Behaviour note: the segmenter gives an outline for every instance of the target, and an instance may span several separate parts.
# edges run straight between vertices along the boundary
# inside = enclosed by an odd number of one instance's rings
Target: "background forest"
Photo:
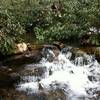
[[[19,43],[23,41],[25,42],[26,40],[25,36],[27,35],[27,37],[29,33],[33,34],[32,36],[36,37],[36,39],[40,42],[46,42],[59,41],[67,43],[72,42],[70,43],[87,44],[96,45],[96,46],[100,45],[100,0],[0,0],[0,52],[3,54],[9,54],[13,52],[16,43]]]

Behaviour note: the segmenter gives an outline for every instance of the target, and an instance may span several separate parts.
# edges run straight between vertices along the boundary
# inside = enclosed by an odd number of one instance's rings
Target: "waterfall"
[[[27,91],[28,94],[37,93],[38,93],[41,91],[47,93],[51,90],[54,89],[54,90],[60,88],[58,89],[63,89],[66,96],[66,100],[99,100],[97,92],[100,91],[100,66],[93,55],[88,55],[85,53],[84,53],[81,55],[75,55],[72,60],[73,53],[71,50],[71,48],[65,48],[60,52],[59,53],[56,57],[53,51],[54,50],[48,49],[47,48],[46,53],[44,49],[43,48],[43,53],[44,55],[41,61],[37,64],[32,64],[25,67],[28,68],[32,71],[34,71],[34,65],[36,70],[37,69],[39,68],[43,69],[43,73],[40,75],[28,75],[22,76],[22,79],[25,81],[19,82],[21,83],[17,85],[17,89],[21,91]]]

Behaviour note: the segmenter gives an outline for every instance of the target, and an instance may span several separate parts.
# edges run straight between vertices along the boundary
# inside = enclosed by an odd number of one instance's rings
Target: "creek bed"
[[[11,67],[3,68],[0,73],[2,73],[2,71],[5,71],[7,74],[4,79],[11,79],[13,75],[20,77],[19,79],[15,81],[15,79],[17,78],[13,77],[14,82],[10,85],[8,85],[11,81],[4,82],[6,83],[3,87],[0,87],[0,100],[100,100],[100,66],[96,59],[91,55],[87,55],[86,53],[78,51],[72,52],[73,49],[69,47],[67,47],[60,51],[59,51],[58,55],[55,55],[55,52],[51,49],[45,48],[43,52],[42,50],[42,59],[38,62],[34,62],[30,64],[26,64],[26,62],[22,67],[22,65],[18,67]],[[3,76],[4,76],[4,74],[0,74]]]

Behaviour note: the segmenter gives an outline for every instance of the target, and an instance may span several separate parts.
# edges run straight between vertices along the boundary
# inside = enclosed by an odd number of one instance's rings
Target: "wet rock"
[[[0,66],[2,66],[2,62],[0,60]]]
[[[48,95],[47,96],[47,100],[67,100],[67,98],[63,90],[61,89],[55,89],[57,90],[53,90],[49,91]]]
[[[44,67],[32,66],[26,66],[22,69],[24,70],[19,71],[20,75],[25,76],[32,76],[32,75],[36,76],[40,76],[44,75],[44,74],[46,70],[46,68]]]
[[[32,52],[28,54],[14,55],[8,58],[3,61],[3,65],[16,66],[14,65],[19,66],[26,64],[32,63],[36,63],[40,61],[42,57],[41,51],[37,51],[39,50]]]
[[[100,47],[96,47],[95,49],[95,53],[100,56]]]
[[[39,50],[43,49],[44,45],[34,44],[32,44],[28,43],[27,45],[28,47],[29,52],[30,51]]]
[[[7,87],[13,87],[15,83],[17,83],[20,79],[20,77],[18,73],[11,73],[11,74],[4,72],[0,72],[0,88]]]
[[[13,69],[7,66],[1,66],[0,69],[0,74],[4,73],[8,74],[14,72]]]
[[[90,47],[86,46],[88,47],[80,47],[79,49],[82,51],[87,53],[88,54],[94,54],[95,52],[95,47]]]
[[[77,57],[84,56],[84,54],[87,54],[85,52],[78,49],[78,50],[74,52],[76,56]]]
[[[49,71],[49,75],[53,75],[51,74],[53,73],[51,69]]]
[[[63,54],[67,56],[65,57],[71,60],[75,59],[75,54],[73,52],[72,47],[68,46],[64,48],[61,50],[62,55]]]
[[[16,83],[17,82],[20,80],[20,75],[17,73],[13,73],[9,74],[9,75],[13,81],[14,82]]]
[[[98,62],[100,62],[100,47],[96,47],[95,50],[95,56]]]
[[[19,53],[23,53],[23,52],[27,51],[28,48],[26,43],[22,42],[24,43],[20,43],[16,44],[16,48],[14,52],[15,54]]]
[[[55,59],[56,55],[57,57],[60,51],[56,46],[50,45],[45,45],[43,49],[42,48],[42,53],[43,57],[47,59],[47,60],[51,62]]]
[[[63,48],[62,47],[61,52],[65,54],[69,51],[72,52],[73,50],[73,48],[71,46],[67,46]]]
[[[64,48],[66,46],[64,44],[58,41],[54,41],[53,44],[55,46],[60,50]]]
[[[65,46],[67,47],[64,47],[61,51],[62,54],[66,55],[66,57],[72,61],[76,59],[75,58],[83,54],[77,50],[79,50],[79,48],[74,48],[70,46]]]
[[[96,81],[96,80],[95,76],[88,76],[88,79],[91,81]]]
[[[28,94],[22,91],[21,92],[19,91],[14,90],[16,89],[9,88],[7,89],[0,89],[0,100],[48,100],[47,97],[47,95],[46,94],[42,92],[40,93],[36,93]],[[54,99],[53,98],[53,100],[54,100]]]
[[[47,68],[40,67],[38,67],[34,69],[34,75],[37,76],[41,76],[45,73],[46,69]]]
[[[98,91],[96,91],[97,99],[98,100],[100,100],[100,90]]]
[[[30,95],[30,99],[27,100],[48,100],[47,97],[48,96],[44,93],[36,94],[35,92],[34,95],[33,93],[31,97]]]
[[[9,87],[11,88],[0,89],[0,100],[31,100],[33,99],[28,99],[27,95],[21,91],[22,92],[17,91],[13,88]]]
[[[44,58],[45,58],[49,61],[52,62],[54,60],[55,56],[52,50],[48,48],[43,48],[43,49],[42,53]]]
[[[90,46],[92,47],[81,47],[80,50],[87,53],[88,54],[94,54],[96,59],[97,59],[98,62],[100,62],[100,47],[96,47]]]
[[[43,56],[48,58],[50,62],[51,61],[52,61],[55,55],[56,57],[58,55],[60,51],[56,46],[52,45],[31,45],[31,47],[28,47],[27,45],[27,50],[26,52],[24,48],[24,50],[21,54],[21,52],[16,54],[8,55],[10,56],[5,57],[5,59],[3,59],[2,64],[5,65],[11,65],[12,66],[13,65],[20,66],[24,64],[32,63],[36,63],[40,61]],[[48,54],[48,50],[52,50],[53,52],[51,55],[50,51]],[[24,43],[21,43],[23,44],[19,44],[22,45],[23,48]],[[42,49],[42,54],[41,52]],[[49,55],[48,57],[46,56]],[[53,54],[54,52],[54,56]]]
[[[42,84],[38,82],[38,90],[43,90],[43,88]]]

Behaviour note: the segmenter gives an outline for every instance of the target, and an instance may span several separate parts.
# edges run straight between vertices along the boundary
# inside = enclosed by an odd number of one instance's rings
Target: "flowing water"
[[[70,48],[65,48],[61,50],[58,55],[54,55],[56,54],[50,49],[43,49],[42,53],[44,55],[41,60],[38,64],[30,64],[25,66],[25,67],[21,73],[21,78],[22,80],[20,82],[16,87],[17,90],[20,91],[24,91],[28,93],[26,94],[31,94],[31,95],[35,93],[36,94],[44,93],[50,96],[49,93],[51,93],[51,91],[62,90],[64,95],[61,95],[65,98],[61,98],[61,96],[56,99],[48,98],[46,100],[100,100],[100,66],[93,55],[88,55],[85,53],[80,53],[79,55],[75,54],[74,55]],[[46,99],[35,99],[38,100],[44,100]],[[28,71],[25,74],[24,70]],[[60,93],[62,93],[61,91]],[[53,93],[52,94],[53,96]]]

